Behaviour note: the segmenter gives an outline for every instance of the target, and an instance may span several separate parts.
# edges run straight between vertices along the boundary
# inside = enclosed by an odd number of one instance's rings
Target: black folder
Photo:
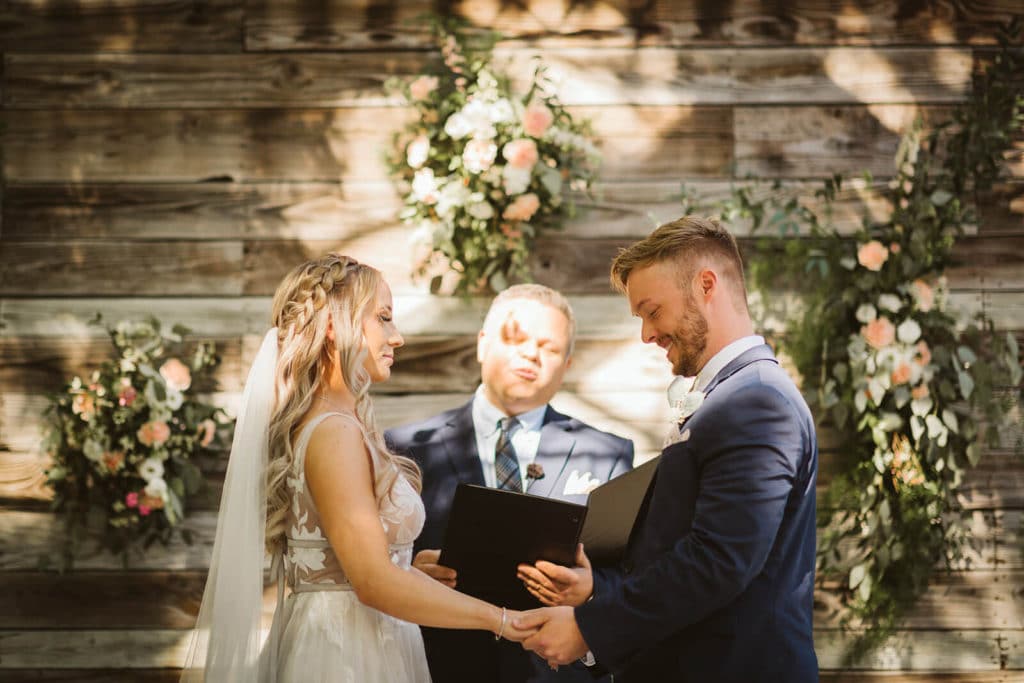
[[[540,605],[516,577],[518,564],[535,562],[542,559],[566,566],[574,566],[576,546],[581,540],[593,565],[613,565],[621,559],[657,465],[656,458],[591,490],[586,506],[555,499],[460,483],[454,497],[439,562],[457,571],[457,586],[460,591],[512,609],[531,609]]]
[[[496,604],[516,609],[530,609],[541,605],[525,588],[517,577],[517,565],[524,562],[531,563],[543,559],[569,566],[574,564],[575,550],[587,512],[587,506],[530,494],[513,492],[462,483],[456,490],[440,556],[439,563],[457,570],[457,586],[460,591]]]
[[[588,496],[588,512],[580,538],[588,558],[594,566],[614,566],[622,560],[644,499],[649,488],[661,456],[659,455],[640,466],[597,487]]]

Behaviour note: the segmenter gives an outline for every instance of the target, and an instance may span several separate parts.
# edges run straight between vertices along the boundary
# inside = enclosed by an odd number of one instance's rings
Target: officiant
[[[477,338],[477,357],[481,367],[481,382],[470,402],[421,422],[391,429],[384,436],[393,451],[411,457],[422,469],[426,524],[415,545],[414,566],[441,582],[458,588],[456,571],[437,563],[456,488],[462,482],[584,503],[591,489],[631,469],[634,451],[632,442],[595,428],[553,409],[549,404],[572,361],[576,320],[569,302],[561,293],[538,284],[522,284],[505,289],[493,300]],[[437,629],[422,629],[428,661],[434,683],[481,681],[507,683],[596,680],[579,663],[553,671],[544,660],[523,650],[518,644],[496,640],[485,633]]]

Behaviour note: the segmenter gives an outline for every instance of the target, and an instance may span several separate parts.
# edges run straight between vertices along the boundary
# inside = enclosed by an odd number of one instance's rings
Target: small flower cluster
[[[64,514],[68,523],[72,547],[80,544],[80,536],[96,533],[100,546],[114,553],[125,553],[139,539],[168,541],[172,530],[184,517],[187,497],[198,492],[204,481],[192,458],[217,447],[221,433],[230,426],[220,410],[191,396],[195,384],[219,362],[210,343],[200,343],[186,360],[169,354],[167,349],[181,345],[186,329],[176,326],[170,334],[162,334],[159,322],[153,319],[143,322],[124,321],[107,329],[116,351],[116,359],[104,363],[86,379],[76,376],[52,400],[46,411],[50,427],[43,446],[53,462],[46,473],[48,486],[54,491],[54,509]]]
[[[417,119],[396,136],[391,168],[405,198],[402,220],[416,226],[415,241],[429,246],[428,254],[418,265],[419,274],[431,272],[438,264],[459,272],[457,292],[501,291],[513,280],[529,278],[527,258],[531,244],[541,228],[554,228],[573,209],[563,190],[585,191],[590,187],[601,157],[590,140],[589,124],[575,120],[558,101],[542,66],[537,67],[525,93],[514,93],[509,80],[490,65],[494,37],[468,33],[451,25],[436,25],[442,60],[433,70],[408,82],[391,82],[416,110]]]

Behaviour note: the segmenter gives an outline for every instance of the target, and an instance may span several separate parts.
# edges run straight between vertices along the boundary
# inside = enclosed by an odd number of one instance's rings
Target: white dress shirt
[[[694,390],[704,391],[713,378],[732,361],[747,351],[758,346],[765,344],[764,338],[759,335],[750,335],[735,340],[724,347],[711,358],[699,372],[694,386]]]
[[[507,416],[503,411],[492,404],[485,395],[483,385],[479,386],[475,394],[472,407],[472,416],[477,446],[486,485],[492,488],[496,486],[495,460],[495,449],[500,433],[499,421]],[[539,445],[544,416],[547,409],[547,404],[514,417],[522,424],[513,432],[511,440],[516,453],[523,490],[526,490],[527,467],[534,462]]]

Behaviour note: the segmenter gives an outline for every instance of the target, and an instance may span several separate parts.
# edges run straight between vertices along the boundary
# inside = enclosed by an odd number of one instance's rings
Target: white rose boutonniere
[[[669,404],[674,412],[674,419],[677,424],[683,424],[702,404],[705,397],[704,393],[695,389],[696,377],[680,377],[675,378],[668,388],[667,393]]]

